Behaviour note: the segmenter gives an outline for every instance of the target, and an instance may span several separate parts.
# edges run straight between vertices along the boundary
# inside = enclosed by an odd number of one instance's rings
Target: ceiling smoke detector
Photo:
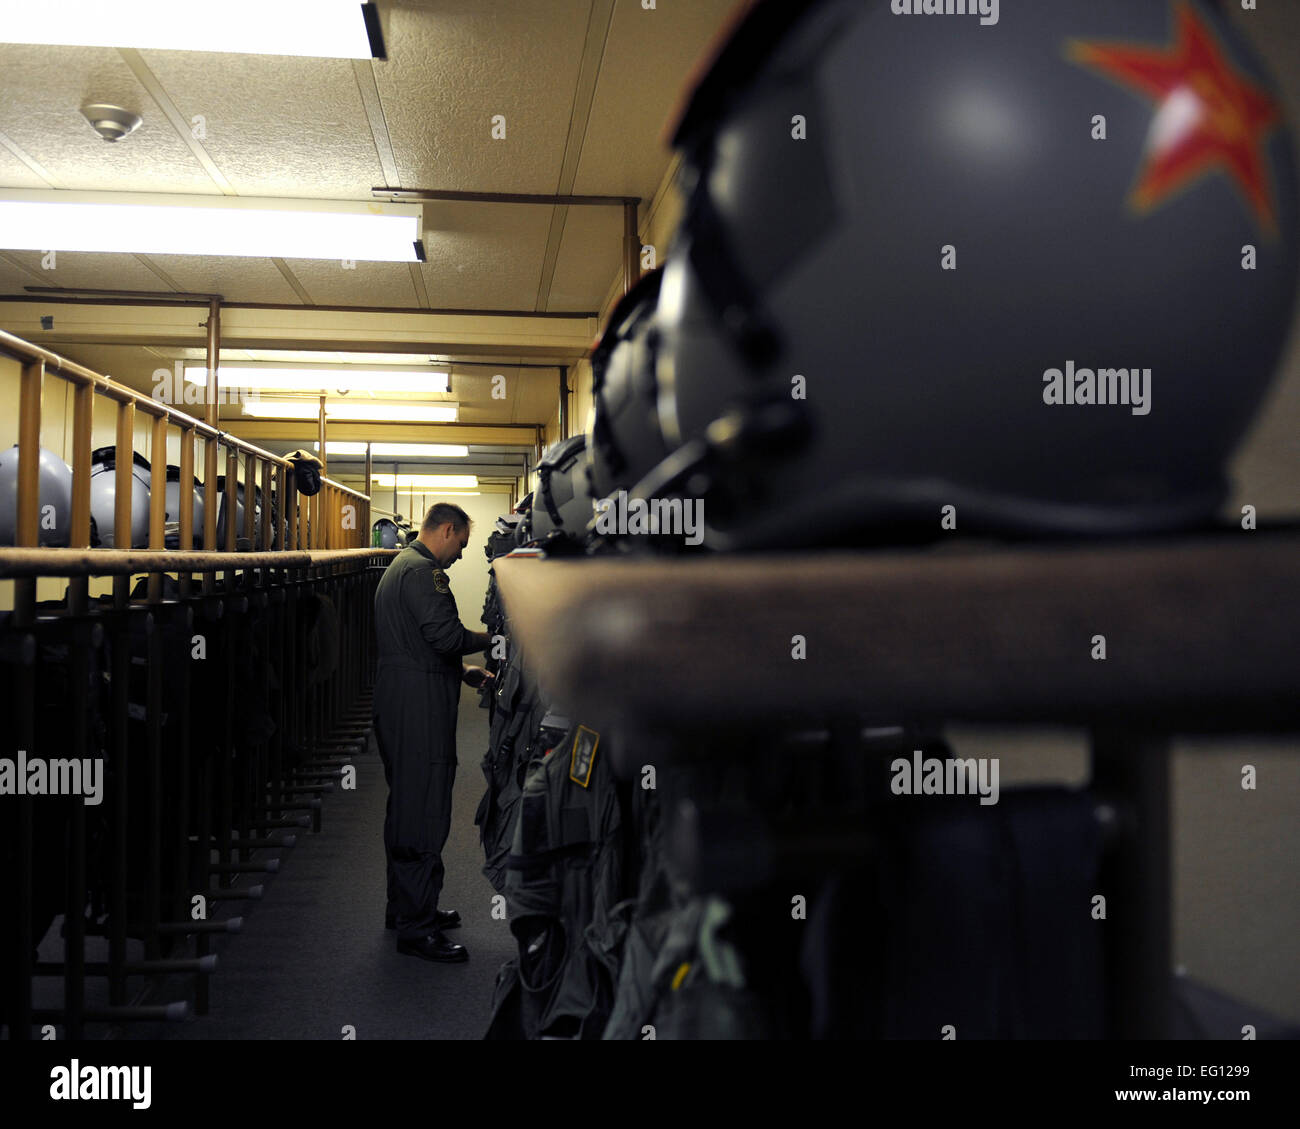
[[[91,104],[82,107],[81,111],[94,129],[107,142],[116,142],[131,133],[142,124],[141,116],[121,107],[105,104]]]

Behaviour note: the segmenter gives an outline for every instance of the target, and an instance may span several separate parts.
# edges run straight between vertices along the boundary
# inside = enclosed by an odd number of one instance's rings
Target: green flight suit
[[[377,587],[375,601],[378,665],[372,710],[376,737],[389,789],[384,835],[388,864],[388,906],[401,938],[413,940],[434,932],[444,872],[441,856],[450,828],[456,760],[456,728],[462,671],[461,656],[477,650],[474,634],[463,626],[445,574],[430,551],[417,541],[403,549],[390,563]]]

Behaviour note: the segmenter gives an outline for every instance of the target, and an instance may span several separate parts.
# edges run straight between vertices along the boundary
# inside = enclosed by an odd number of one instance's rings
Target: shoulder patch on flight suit
[[[436,567],[433,571],[435,590],[441,594],[448,594],[450,591],[448,578],[444,571]]]
[[[584,788],[588,788],[599,738],[599,733],[579,725],[574,737],[569,774],[570,779]]]

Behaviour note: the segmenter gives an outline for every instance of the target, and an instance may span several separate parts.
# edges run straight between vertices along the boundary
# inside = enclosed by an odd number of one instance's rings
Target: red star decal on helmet
[[[1235,67],[1202,15],[1187,0],[1181,0],[1176,9],[1177,43],[1168,48],[1126,44],[1076,41],[1070,44],[1069,57],[1152,99],[1157,108],[1147,140],[1147,160],[1132,194],[1131,203],[1139,212],[1149,212],[1211,172],[1221,172],[1241,191],[1263,229],[1275,234],[1277,219],[1266,145],[1267,137],[1283,118],[1277,99]]]

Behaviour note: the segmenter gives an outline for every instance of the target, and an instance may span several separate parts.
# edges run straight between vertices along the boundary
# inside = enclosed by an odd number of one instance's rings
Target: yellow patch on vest
[[[571,760],[569,778],[574,782],[585,788],[589,787],[597,747],[600,735],[595,731],[579,724],[574,736],[571,752]]]

